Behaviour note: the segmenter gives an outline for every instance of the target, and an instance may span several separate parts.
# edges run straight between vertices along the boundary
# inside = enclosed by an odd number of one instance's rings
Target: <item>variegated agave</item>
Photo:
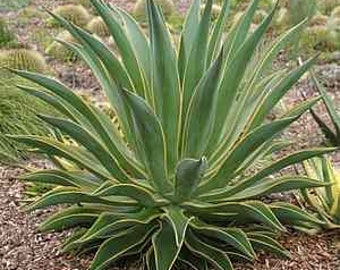
[[[316,212],[320,219],[324,221],[324,224],[317,228],[312,225],[311,232],[323,229],[340,229],[340,172],[333,167],[331,160],[325,157],[318,157],[303,162],[303,167],[308,177],[312,177],[313,179],[317,179],[321,182],[330,184],[324,187],[315,188],[308,190],[300,190],[299,197],[312,209]]]
[[[318,181],[300,176],[271,177],[279,170],[307,158],[334,150],[330,149],[307,150],[290,154],[259,169],[259,162],[279,148],[274,138],[315,103],[317,99],[306,101],[273,122],[266,122],[266,116],[280,99],[313,63],[313,58],[295,70],[270,71],[271,64],[276,55],[302,27],[302,23],[280,37],[275,44],[259,54],[254,54],[274,16],[275,7],[254,32],[249,31],[259,0],[254,0],[238,23],[231,28],[226,37],[222,34],[228,17],[229,3],[224,1],[221,13],[213,25],[211,18],[212,0],[208,0],[201,16],[199,0],[194,1],[188,13],[181,35],[179,48],[175,48],[160,9],[150,0],[147,5],[150,31],[149,41],[131,16],[121,9],[106,4],[100,0],[91,0],[94,7],[105,22],[119,50],[119,57],[93,35],[57,16],[52,15],[78,40],[77,44],[63,43],[82,57],[97,77],[118,118],[123,138],[110,118],[94,107],[89,105],[61,83],[45,76],[21,71],[15,73],[40,85],[42,89],[19,87],[44,100],[64,114],[66,118],[40,117],[72,140],[61,141],[45,137],[21,136],[14,138],[33,147],[35,151],[46,154],[58,163],[68,161],[72,166],[62,166],[58,169],[37,171],[22,177],[28,181],[55,184],[55,188],[42,196],[28,207],[32,210],[58,204],[72,204],[67,208],[58,212],[41,225],[42,230],[59,230],[75,227],[77,233],[65,243],[64,250],[98,250],[89,269],[104,269],[123,256],[141,254],[148,269],[167,270],[182,264],[194,269],[206,269],[208,264],[218,269],[232,269],[231,259],[254,260],[256,249],[265,249],[287,257],[287,253],[272,235],[286,230],[282,224],[299,224],[305,221],[316,223],[320,222],[295,206],[281,202],[266,204],[256,199],[266,194],[300,188],[308,188],[323,185]]]

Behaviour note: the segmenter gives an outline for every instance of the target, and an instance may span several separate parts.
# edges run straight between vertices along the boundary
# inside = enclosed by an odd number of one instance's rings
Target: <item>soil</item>
[[[0,270],[80,270],[87,269],[92,259],[92,255],[78,257],[61,254],[60,249],[61,240],[71,232],[55,233],[40,233],[36,227],[39,223],[57,209],[38,210],[32,213],[24,212],[21,207],[25,188],[24,184],[17,177],[22,173],[24,169],[2,165],[0,169]],[[340,251],[336,244],[336,239],[340,237],[338,232],[324,233],[314,236],[291,232],[279,240],[291,253],[291,260],[283,260],[274,258],[267,254],[261,254],[254,265],[237,265],[236,270],[248,270],[252,269],[259,270],[340,270]],[[80,63],[66,64],[58,60],[48,59],[49,66],[53,67],[53,74],[76,91],[90,95],[99,102],[104,99],[99,87],[88,68]],[[17,34],[20,41],[27,44],[43,53],[44,49],[41,43],[35,41],[34,32],[45,29],[47,35],[53,36],[59,31],[46,25],[46,13],[39,17],[34,17],[24,22],[17,19],[18,12],[0,11],[0,16],[6,19]],[[317,146],[323,143],[323,136],[309,114],[305,114],[300,120],[293,124],[289,130],[284,134],[285,138],[291,139],[295,142],[280,154],[307,147]],[[328,91],[339,107],[340,105],[340,65],[333,63],[326,63],[316,67],[316,72],[322,79]],[[285,105],[289,108],[303,100],[302,91],[306,97],[316,96],[315,92],[309,80],[305,78],[290,91],[285,98]],[[37,11],[43,7],[51,10],[55,7],[68,2],[61,0],[48,1],[44,0],[31,0],[30,6]],[[134,0],[110,0],[114,3],[130,11],[133,9]],[[178,11],[183,12],[187,9],[189,0],[177,0]],[[318,114],[329,122],[325,108],[321,104],[316,110]],[[49,166],[45,161],[34,161],[28,165],[38,168]],[[340,167],[340,156],[339,152],[332,154],[333,161]],[[132,269],[140,269],[136,266],[124,266],[119,265],[113,270]],[[273,113],[272,118],[276,117],[284,112],[284,108],[277,108]]]

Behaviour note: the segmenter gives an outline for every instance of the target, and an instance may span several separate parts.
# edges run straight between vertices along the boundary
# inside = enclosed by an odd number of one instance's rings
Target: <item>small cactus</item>
[[[39,52],[27,49],[12,49],[14,50],[3,51],[0,55],[0,66],[3,67],[11,68],[43,73],[47,71],[47,66],[44,58]]]
[[[60,6],[53,10],[53,13],[60,16],[73,23],[79,26],[84,26],[87,24],[91,17],[85,7],[81,5],[76,5],[70,4],[68,5]],[[53,18],[52,20],[52,24],[57,24]]]
[[[328,22],[327,26],[328,32],[328,40],[332,45],[334,51],[340,49],[340,18],[336,17],[331,17]]]
[[[340,6],[338,6],[334,8],[331,13],[331,17],[334,18],[340,18]]]
[[[64,61],[68,61],[72,62],[77,60],[77,55],[72,51],[67,48],[62,44],[57,41],[53,41],[45,50],[46,54],[50,55],[55,58]],[[63,31],[57,35],[57,40],[60,40],[71,43],[75,43],[77,42],[71,34],[67,31]]]
[[[318,10],[323,14],[329,15],[338,5],[339,7],[339,1],[337,0],[321,0],[317,2],[318,6]]]
[[[172,0],[155,0],[155,3],[161,7],[163,14],[167,17],[171,15],[174,12],[175,8],[174,4]],[[144,20],[146,17],[146,0],[138,0],[135,6],[133,13],[136,18],[140,20]]]
[[[323,26],[327,25],[328,20],[328,16],[322,15],[323,14],[320,14],[313,16],[309,23],[310,26]]]
[[[104,37],[109,36],[109,31],[105,23],[101,17],[95,17],[88,23],[86,28],[92,33],[97,35],[101,37]]]

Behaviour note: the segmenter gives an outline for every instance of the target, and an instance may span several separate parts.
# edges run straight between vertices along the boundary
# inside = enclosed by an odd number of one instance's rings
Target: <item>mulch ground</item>
[[[37,229],[37,224],[56,210],[50,209],[28,213],[21,210],[21,202],[24,198],[24,185],[17,178],[24,170],[6,166],[0,166],[0,270],[84,270],[89,266],[92,256],[77,257],[61,254],[60,249],[61,242],[69,232],[57,233],[40,233]],[[291,260],[282,260],[274,258],[267,254],[260,255],[258,260],[252,265],[237,265],[236,270],[340,270],[340,250],[335,246],[336,238],[340,237],[339,231],[311,236],[298,233],[291,233],[282,237],[280,241],[291,253]],[[50,60],[49,64],[53,67],[55,76],[76,90],[83,91],[99,99],[103,98],[96,82],[88,69],[80,64],[67,65],[59,61]],[[312,120],[310,115],[306,114],[289,129],[285,132],[284,136],[293,140],[294,144],[281,154],[308,147],[321,145],[322,141],[322,136],[317,126]],[[340,65],[333,63],[317,67],[317,72],[323,79],[328,91],[340,108]],[[44,28],[44,22],[38,18],[33,18],[24,24],[16,24],[17,12],[0,12],[0,16],[6,18],[18,34],[20,40],[26,43],[32,41],[33,29]],[[301,91],[308,97],[314,96],[315,92],[309,80],[302,80],[285,98],[285,105],[290,108],[302,100]],[[49,1],[45,0],[32,0],[31,4],[34,9],[44,7],[51,9],[68,1],[60,0]],[[133,0],[111,0],[130,11],[133,7]],[[182,13],[187,7],[189,0],[178,0],[176,5]],[[323,118],[327,119],[326,109],[321,105],[316,110]],[[340,151],[332,155],[333,161],[340,166]],[[116,270],[131,269],[140,269],[135,266],[121,266],[112,269]],[[37,161],[30,165],[41,168],[46,166],[45,162]],[[43,49],[39,43],[32,42],[31,47],[43,52]],[[56,30],[50,29],[52,35]],[[283,113],[279,109],[277,114]]]
[[[92,260],[92,255],[77,257],[67,255],[60,253],[60,246],[63,239],[70,232],[56,233],[40,233],[37,229],[37,225],[54,211],[53,209],[41,210],[30,213],[23,212],[20,207],[24,198],[24,184],[16,178],[24,171],[22,169],[4,166],[1,166],[0,172],[0,270],[86,270]],[[298,233],[291,233],[282,237],[280,241],[291,253],[291,260],[283,260],[272,257],[268,254],[261,254],[258,260],[252,265],[237,265],[235,270],[338,270],[340,265],[340,256],[339,251],[335,245],[336,232],[332,233],[325,233],[314,236],[310,236]],[[134,270],[141,269],[134,266],[127,268],[120,266],[111,270]],[[34,165],[40,168],[46,165],[42,162],[35,162]]]

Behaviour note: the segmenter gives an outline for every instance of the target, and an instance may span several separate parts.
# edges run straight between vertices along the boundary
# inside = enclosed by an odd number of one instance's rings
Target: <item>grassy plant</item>
[[[6,136],[7,135],[32,134],[41,135],[48,134],[48,126],[35,115],[38,113],[56,112],[44,103],[37,99],[23,93],[17,89],[16,90],[15,84],[20,83],[22,84],[26,81],[17,77],[9,76],[6,72],[2,71],[0,73],[0,162],[5,160],[14,161],[27,155],[26,149],[28,149],[22,145],[17,143]]]
[[[101,37],[105,37],[109,35],[109,31],[106,25],[101,17],[95,17],[89,22],[86,28],[92,33],[93,33]]]
[[[320,229],[340,229],[340,171],[337,171],[332,165],[331,161],[324,157],[320,158],[314,158],[310,160],[303,162],[303,166],[305,171],[308,176],[314,179],[318,179],[322,183],[329,184],[326,186],[321,188],[317,188],[309,190],[301,190],[299,197],[305,204],[316,212],[320,219],[324,220],[324,224],[321,225]]]
[[[56,14],[79,26],[85,26],[89,21],[91,17],[87,10],[81,5],[77,5],[69,4],[70,5],[59,6],[54,10],[52,11]],[[58,21],[52,20],[52,24],[57,24],[58,26]]]
[[[46,73],[47,67],[44,57],[38,52],[33,50],[25,49],[13,49],[0,52],[0,67],[19,69],[37,72]]]
[[[15,42],[15,37],[13,33],[10,30],[7,24],[4,20],[0,19],[0,48],[8,48],[12,46]]]
[[[315,62],[315,57],[293,70],[271,71],[272,63],[278,53],[304,25],[300,24],[278,38],[274,44],[260,53],[255,53],[273,18],[276,8],[272,10],[255,31],[250,33],[251,22],[259,2],[254,0],[236,25],[232,27],[225,41],[222,37],[229,10],[229,2],[224,2],[221,13],[214,23],[211,17],[212,1],[208,0],[203,15],[200,15],[200,1],[194,1],[188,13],[181,35],[179,47],[175,47],[161,11],[152,0],[147,1],[150,41],[145,35],[134,19],[123,10],[106,4],[100,0],[91,0],[98,13],[106,23],[119,51],[119,57],[94,36],[60,17],[54,16],[78,41],[80,45],[64,44],[79,54],[96,75],[118,119],[120,128],[124,135],[124,140],[110,117],[90,105],[61,83],[43,75],[22,71],[13,72],[40,85],[43,89],[21,86],[21,89],[48,102],[63,113],[66,119],[43,115],[39,117],[71,139],[64,141],[38,136],[16,136],[12,138],[56,159],[67,161],[71,166],[53,170],[41,170],[22,176],[26,181],[52,184],[56,186],[27,207],[32,210],[58,204],[72,205],[47,219],[39,228],[43,230],[77,228],[76,235],[65,242],[64,251],[80,251],[97,250],[90,269],[94,270],[105,269],[123,256],[138,255],[144,257],[147,269],[168,270],[175,266],[179,268],[205,269],[208,264],[218,269],[231,269],[233,259],[252,261],[257,250],[267,250],[287,258],[288,252],[273,238],[276,234],[285,231],[284,224],[303,226],[304,222],[319,224],[320,221],[297,207],[283,202],[263,203],[258,199],[263,195],[295,189],[318,187],[324,184],[307,177],[293,175],[271,176],[287,166],[333,150],[329,148],[297,151],[254,171],[263,158],[276,150],[275,138],[279,134],[319,100],[317,98],[301,103],[273,122],[267,122],[266,117],[283,96]]]

